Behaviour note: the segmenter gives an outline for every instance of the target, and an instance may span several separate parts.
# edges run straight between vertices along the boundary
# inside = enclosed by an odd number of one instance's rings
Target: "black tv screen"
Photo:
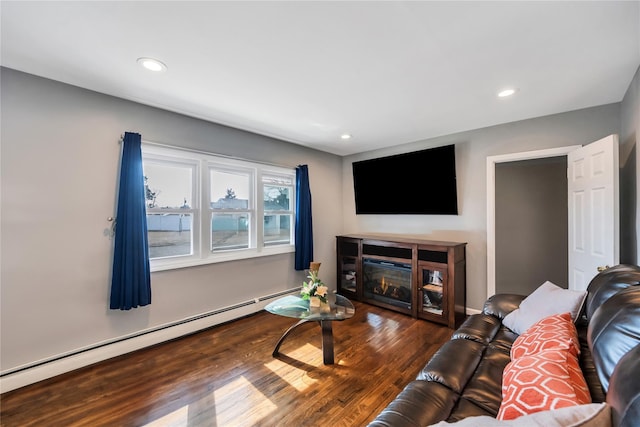
[[[356,214],[409,214],[432,215],[458,215],[455,152],[454,144],[440,147],[385,157],[354,162],[352,165],[353,173]]]

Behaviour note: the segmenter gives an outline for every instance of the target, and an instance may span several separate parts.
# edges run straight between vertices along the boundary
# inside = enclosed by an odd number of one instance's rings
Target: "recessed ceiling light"
[[[500,91],[497,96],[502,98],[511,96],[517,92],[517,89],[511,88],[507,89]]]
[[[160,61],[152,58],[147,58],[143,57],[136,60],[142,66],[150,71],[159,72],[167,70],[167,66]]]
[[[345,134],[347,133],[343,134],[342,134],[340,138],[343,140],[348,140],[352,138],[352,135],[350,134]]]

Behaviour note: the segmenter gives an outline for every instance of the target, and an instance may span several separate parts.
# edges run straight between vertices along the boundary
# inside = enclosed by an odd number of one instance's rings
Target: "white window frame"
[[[295,169],[226,157],[210,153],[166,146],[143,141],[142,147],[143,161],[163,162],[194,166],[192,207],[188,210],[192,215],[192,255],[150,259],[150,268],[152,272],[258,257],[295,252],[294,226],[295,222],[296,191]],[[291,213],[291,234],[289,244],[273,245],[264,246],[264,208],[263,197],[264,185],[262,181],[262,175],[289,177],[292,181],[292,194],[290,194],[290,211],[281,211],[285,213]],[[250,174],[250,197],[248,210],[222,210],[210,208],[210,173],[211,169],[246,172]],[[212,252],[211,218],[214,212],[249,212],[250,218],[249,248],[234,249]],[[171,210],[163,209],[162,213],[176,213]],[[152,209],[148,213],[156,213],[156,209]],[[268,211],[271,215],[277,211]],[[180,210],[182,214],[186,210]]]
[[[167,156],[166,153],[144,153],[143,147],[143,163],[146,161],[157,164],[169,166],[186,167],[190,167],[192,172],[191,181],[191,209],[173,208],[165,208],[159,207],[150,209],[145,200],[146,210],[147,214],[182,214],[187,213],[191,214],[191,253],[188,255],[178,255],[150,260],[152,266],[156,260],[163,260],[163,264],[179,263],[188,258],[193,258],[201,244],[200,239],[201,234],[200,227],[201,222],[200,218],[199,181],[198,177],[200,166],[199,162],[194,159],[182,158],[177,158],[174,156]]]
[[[249,232],[248,249],[231,249],[214,253],[219,257],[223,256],[220,254],[247,250],[253,248],[257,248],[255,217],[257,211],[256,194],[256,184],[257,168],[248,166],[245,162],[234,160],[229,160],[226,162],[217,161],[213,162],[208,162],[207,169],[207,185],[209,185],[210,175],[212,171],[216,171],[232,173],[234,172],[249,175],[249,197],[247,209],[217,209],[211,208],[209,202],[215,202],[209,199],[210,190],[206,194],[208,202],[208,218],[210,222],[214,213],[222,214],[227,213],[235,214],[240,213],[247,213],[250,219]],[[208,250],[211,250],[213,243],[210,238]],[[210,227],[208,222],[206,226]]]
[[[263,170],[257,182],[260,187],[260,191],[264,192],[265,185],[285,187],[290,187],[290,204],[288,210],[274,210],[266,211],[262,205],[262,220],[258,222],[262,228],[258,236],[260,240],[259,243],[263,246],[265,246],[264,237],[264,218],[268,215],[291,215],[291,225],[290,243],[294,243],[294,235],[293,235],[295,220],[295,187],[296,183],[295,174],[295,170],[293,175],[289,174],[283,174],[273,170]],[[274,179],[290,180],[292,184],[280,184],[273,182],[265,181],[265,177],[267,179],[273,178]],[[259,203],[264,205],[264,194],[262,193],[258,199]],[[265,247],[270,247],[275,245],[270,244]]]

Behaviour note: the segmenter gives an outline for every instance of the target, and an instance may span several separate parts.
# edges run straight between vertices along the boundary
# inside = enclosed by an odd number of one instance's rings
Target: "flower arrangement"
[[[317,297],[322,303],[327,303],[327,296],[328,288],[324,284],[318,277],[318,273],[321,263],[317,262],[311,262],[309,270],[308,281],[303,283],[301,293],[302,299],[309,300],[313,297]]]

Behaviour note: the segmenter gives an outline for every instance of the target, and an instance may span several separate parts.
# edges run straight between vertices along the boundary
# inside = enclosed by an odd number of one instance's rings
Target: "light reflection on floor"
[[[184,406],[145,425],[142,427],[182,427],[205,426],[250,426],[278,408],[276,405],[250,382],[243,375],[215,390],[211,394],[200,400]],[[264,366],[300,393],[319,381],[309,376],[307,370],[294,367],[285,361],[275,358]],[[305,366],[313,368],[319,368],[323,365],[322,358],[322,350],[311,344],[307,344],[292,350],[288,349],[285,353],[287,357],[297,360],[304,360]],[[237,416],[238,412],[245,414],[240,421]],[[313,359],[309,359],[310,354],[318,354]],[[344,364],[343,360],[338,360],[336,364]],[[233,401],[226,396],[234,396]]]
[[[385,346],[390,342],[398,340],[401,334],[398,334],[399,328],[399,323],[397,321],[370,313],[367,313],[367,321],[375,330],[375,334],[371,334],[371,338],[368,340],[368,344],[375,348],[381,348]]]
[[[373,313],[367,313],[367,323],[376,328],[384,327],[396,331],[399,327],[399,322]]]
[[[298,391],[303,391],[313,384],[317,382],[317,380],[310,378],[305,370],[298,368],[294,368],[287,363],[277,359],[274,360],[264,365]],[[307,344],[291,352],[286,354],[293,359],[300,360],[302,355],[307,355],[319,351],[316,347],[310,344]],[[317,367],[321,365],[321,359],[320,361],[312,364]]]
[[[185,405],[177,410],[147,424],[143,427],[184,427],[188,426],[188,409],[189,405]]]
[[[268,398],[250,383],[245,377],[242,376],[216,390],[210,395],[199,401],[182,407],[175,411],[145,425],[144,427],[166,427],[211,426],[231,426],[254,425],[252,420],[261,419],[276,410],[277,406]],[[245,414],[242,420],[238,420],[237,413]],[[234,396],[233,401],[226,396]]]

